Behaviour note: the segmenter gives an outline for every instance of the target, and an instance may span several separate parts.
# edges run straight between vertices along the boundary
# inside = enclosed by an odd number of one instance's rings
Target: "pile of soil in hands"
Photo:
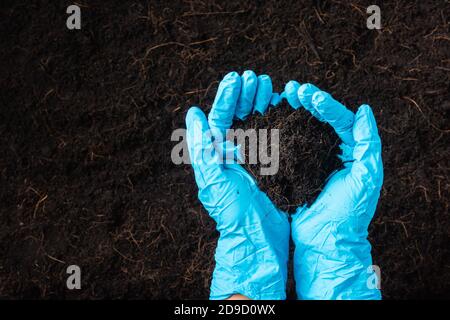
[[[268,129],[267,135],[268,139],[268,153],[274,159],[274,155],[269,152],[275,151],[270,146],[270,129],[279,129],[279,169],[274,175],[262,175],[260,169],[265,166],[259,161],[255,164],[249,163],[249,143],[245,147],[245,161],[244,165],[248,171],[252,173],[261,189],[265,191],[279,209],[289,212],[295,212],[296,208],[303,204],[311,204],[319,194],[329,176],[341,167],[341,161],[337,156],[340,152],[339,145],[340,141],[332,127],[325,123],[319,121],[303,108],[293,109],[287,103],[283,103],[274,108],[270,108],[265,115],[254,115],[246,121],[236,123],[233,127],[244,129]]]

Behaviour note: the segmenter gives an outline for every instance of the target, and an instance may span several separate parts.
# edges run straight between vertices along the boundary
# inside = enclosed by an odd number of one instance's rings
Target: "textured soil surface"
[[[237,122],[234,127],[245,129],[267,129],[268,147],[268,156],[275,162],[277,157],[271,153],[276,151],[270,147],[271,135],[270,130],[279,130],[279,146],[278,169],[277,173],[272,175],[262,174],[261,168],[276,166],[272,163],[266,165],[259,162],[255,164],[248,164],[250,142],[246,146],[246,168],[253,174],[262,190],[266,192],[278,208],[291,213],[295,212],[297,207],[306,203],[311,204],[319,194],[325,184],[328,177],[336,170],[341,169],[341,162],[336,155],[341,153],[339,146],[340,141],[338,137],[330,126],[315,119],[309,112],[302,108],[294,111],[287,103],[283,103],[272,109],[272,106],[264,116],[254,116],[242,123]]]
[[[171,141],[172,130],[183,127],[186,110],[194,104],[208,112],[219,81],[229,71],[253,70],[258,74],[267,73],[272,77],[276,91],[280,92],[287,81],[310,82],[329,92],[354,111],[362,103],[369,103],[374,111],[382,140],[385,177],[377,212],[370,229],[374,261],[381,269],[382,291],[385,299],[430,298],[450,298],[449,127],[450,40],[449,27],[450,8],[446,1],[256,1],[122,1],[78,0],[82,13],[82,29],[69,31],[66,27],[66,8],[73,2],[7,0],[0,3],[0,215],[0,298],[168,298],[208,298],[217,235],[214,224],[197,199],[197,190],[190,165],[173,165],[170,155],[175,142]],[[66,268],[74,263],[82,269],[82,290],[69,291],[66,287]],[[382,30],[366,29],[366,6],[377,3],[381,6]],[[291,280],[288,291],[290,299],[295,297]],[[291,138],[300,139],[301,129]],[[294,163],[283,163],[284,170]]]

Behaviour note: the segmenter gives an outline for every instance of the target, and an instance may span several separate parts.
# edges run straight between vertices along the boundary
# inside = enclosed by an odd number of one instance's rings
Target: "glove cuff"
[[[286,299],[287,270],[289,242],[289,223],[286,215],[273,207],[267,197],[257,189],[256,194],[251,198],[249,209],[241,214],[242,220],[234,219],[232,224],[228,224],[225,228],[220,228],[221,233],[216,250],[215,258],[216,264],[211,285],[210,299],[226,299],[235,294],[240,294],[252,299],[278,299]]]

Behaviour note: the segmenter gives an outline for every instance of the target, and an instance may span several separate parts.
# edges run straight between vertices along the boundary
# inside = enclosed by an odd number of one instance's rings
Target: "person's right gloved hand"
[[[372,269],[371,247],[367,238],[368,228],[376,208],[383,180],[383,168],[381,156],[381,143],[372,109],[367,105],[362,105],[355,115],[343,105],[335,100],[327,93],[310,84],[301,85],[293,80],[286,85],[284,94],[292,107],[297,108],[302,106],[318,119],[331,125],[342,140],[343,160],[344,168],[330,177],[320,195],[310,207],[300,206],[293,217],[291,232],[295,244],[294,269],[298,299],[380,299],[381,295],[376,285],[377,279]]]
[[[268,76],[256,76],[252,71],[246,71],[241,77],[235,72],[227,74],[221,82],[211,111],[207,120],[202,110],[196,107],[189,108],[186,118],[188,149],[198,188],[198,198],[217,224],[217,229],[220,233],[215,255],[216,264],[211,285],[210,299],[225,299],[237,294],[253,299],[282,299],[286,297],[285,288],[287,277],[287,268],[289,237],[289,222],[286,214],[276,208],[266,195],[258,187],[248,172],[237,163],[222,163],[223,152],[220,146],[224,144],[225,131],[230,128],[234,117],[244,119],[249,113],[257,111],[263,113],[267,108],[272,97],[272,83]]]

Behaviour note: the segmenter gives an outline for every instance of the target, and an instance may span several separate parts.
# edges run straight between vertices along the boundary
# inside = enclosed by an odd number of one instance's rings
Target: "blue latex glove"
[[[381,294],[374,284],[376,277],[372,270],[371,246],[367,239],[368,228],[375,211],[383,180],[383,168],[381,156],[381,142],[378,134],[376,122],[371,109],[368,105],[362,105],[355,115],[344,106],[335,100],[328,94],[309,84],[300,85],[293,81],[286,85],[285,94],[289,103],[296,108],[303,106],[319,119],[330,124],[344,142],[341,146],[343,153],[342,158],[345,168],[330,177],[324,189],[311,207],[301,206],[293,217],[291,228],[292,236],[295,244],[294,271],[298,299],[381,299]]]
[[[285,299],[285,288],[287,277],[287,269],[289,238],[290,229],[287,215],[276,208],[264,193],[260,191],[252,177],[238,164],[221,164],[222,153],[218,152],[211,136],[219,132],[222,136],[231,125],[233,117],[244,118],[254,110],[266,110],[273,92],[269,76],[256,77],[253,72],[247,71],[240,77],[235,71],[226,75],[220,84],[209,118],[209,124],[204,114],[198,107],[192,107],[186,115],[187,141],[191,161],[199,191],[198,196],[203,205],[217,224],[217,229],[220,233],[215,255],[216,264],[211,285],[210,299],[225,299],[234,294],[241,294],[251,299]]]

